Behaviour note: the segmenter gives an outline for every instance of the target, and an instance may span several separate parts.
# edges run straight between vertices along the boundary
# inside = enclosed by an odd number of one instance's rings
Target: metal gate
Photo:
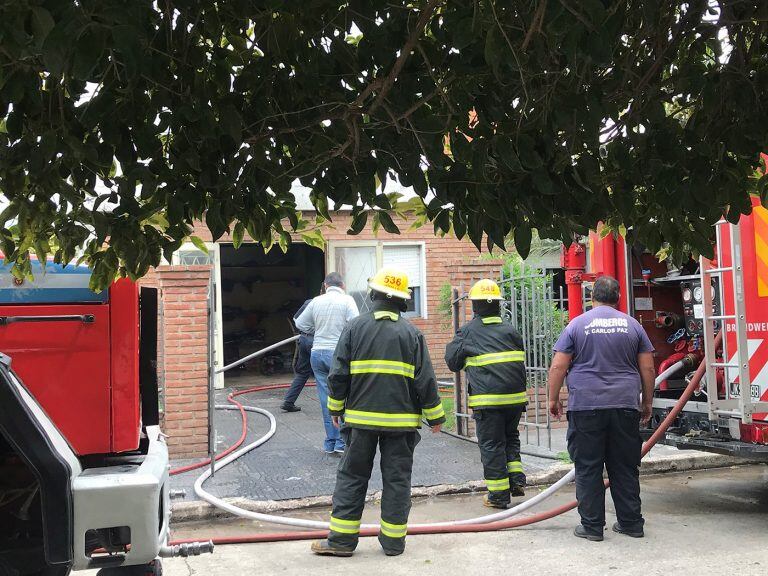
[[[517,329],[522,335],[526,353],[526,372],[528,388],[529,404],[521,424],[523,431],[521,438],[522,443],[547,455],[552,455],[552,429],[548,406],[549,398],[547,380],[554,344],[567,323],[566,297],[561,287],[555,292],[551,275],[544,269],[529,267],[522,263],[504,266],[500,271],[498,281],[503,293],[502,313]],[[464,375],[460,373],[454,376],[454,403],[456,416],[457,434],[469,436],[469,417],[467,403],[468,388],[462,384]],[[471,308],[463,285],[453,289],[452,297],[453,323],[455,330],[471,318]]]

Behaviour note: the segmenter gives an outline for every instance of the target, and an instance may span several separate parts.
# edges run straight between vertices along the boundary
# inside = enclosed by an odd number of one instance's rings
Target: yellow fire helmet
[[[497,283],[489,279],[482,279],[475,283],[472,287],[469,293],[469,299],[473,301],[481,301],[485,300],[489,301],[496,300],[502,300],[502,294]]]
[[[385,267],[381,269],[370,279],[368,284],[371,289],[382,293],[392,297],[410,300],[411,296],[407,274],[398,269]]]

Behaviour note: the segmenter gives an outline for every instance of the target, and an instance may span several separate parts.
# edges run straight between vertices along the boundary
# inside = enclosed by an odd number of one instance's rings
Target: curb
[[[765,461],[753,461],[743,458],[700,452],[685,454],[660,455],[643,460],[640,470],[642,476],[649,475],[721,468],[761,463]],[[256,501],[241,497],[225,498],[227,502],[249,511],[270,514],[331,506],[333,498],[329,495],[276,501]],[[176,524],[222,518],[233,518],[231,514],[221,510],[204,501],[178,502],[172,504],[172,523]],[[485,481],[470,481],[466,483],[413,487],[412,498],[421,498],[482,492],[486,491]],[[529,487],[550,485],[558,480],[572,468],[570,464],[557,464],[547,471],[529,475],[526,482]],[[367,495],[366,502],[378,501],[381,497],[381,490]]]

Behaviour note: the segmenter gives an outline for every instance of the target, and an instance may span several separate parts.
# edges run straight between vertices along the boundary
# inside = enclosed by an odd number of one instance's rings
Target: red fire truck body
[[[736,226],[721,220],[717,225],[716,257],[711,261],[705,258],[689,262],[678,270],[640,247],[628,247],[622,238],[592,232],[585,243],[575,244],[563,252],[570,317],[580,314],[588,298],[588,282],[603,274],[617,277],[621,287],[619,309],[635,317],[642,325],[654,346],[658,374],[682,359],[686,365],[658,386],[655,394],[653,428],[659,423],[674,404],[702,359],[706,362],[707,375],[664,441],[680,448],[696,449],[768,459],[768,211],[755,200],[752,214],[742,217]],[[714,350],[714,336],[725,325],[724,346]]]
[[[37,304],[30,302],[14,305],[1,304],[0,315],[12,321],[0,331],[0,351],[12,358],[14,370],[41,404],[79,456],[125,452],[138,449],[140,432],[139,373],[139,298],[137,285],[128,279],[118,280],[103,295],[85,292],[79,297],[91,299],[77,302],[68,288],[44,287],[63,283],[73,285],[72,279],[88,279],[87,275],[49,270],[45,277],[37,281],[33,289],[24,289],[24,283],[4,289],[18,295],[32,291],[43,293],[37,296],[49,302]],[[62,321],[67,316],[76,320]]]
[[[0,501],[5,503],[0,509],[0,574],[66,574],[72,569],[99,569],[102,575],[158,574],[160,556],[210,551],[204,548],[178,550],[168,546],[169,526],[168,451],[159,425],[156,367],[157,339],[157,292],[119,279],[100,295],[89,290],[90,271],[86,268],[36,264],[34,280],[18,281],[0,261]]]

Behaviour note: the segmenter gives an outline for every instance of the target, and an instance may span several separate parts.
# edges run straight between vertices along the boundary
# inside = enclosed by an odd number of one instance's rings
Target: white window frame
[[[335,264],[336,260],[336,248],[364,247],[374,247],[376,250],[376,268],[379,269],[383,266],[383,254],[385,246],[417,246],[420,248],[421,262],[420,295],[421,314],[408,315],[409,318],[428,319],[427,298],[426,248],[426,242],[422,241],[399,241],[355,240],[343,240],[341,241],[330,241],[328,245],[326,267],[329,272],[336,272]]]

